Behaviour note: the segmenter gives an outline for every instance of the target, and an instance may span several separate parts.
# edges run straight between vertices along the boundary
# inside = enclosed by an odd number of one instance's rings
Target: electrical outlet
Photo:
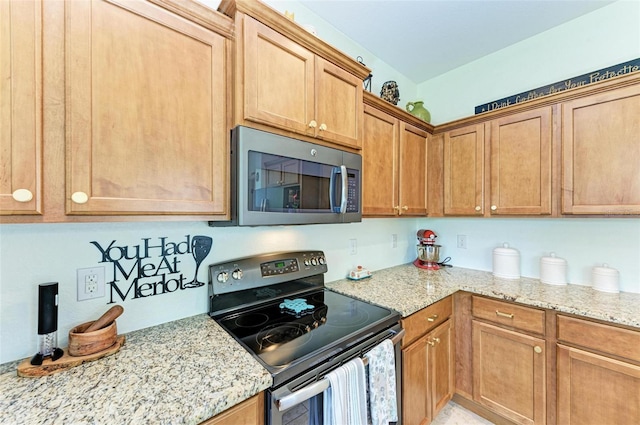
[[[391,242],[392,248],[397,248],[397,234],[392,234]]]
[[[457,235],[457,247],[461,249],[467,249],[467,236],[465,235]]]
[[[91,268],[77,269],[77,300],[79,301],[96,298],[105,297],[105,271],[104,267],[95,267]]]
[[[349,249],[350,255],[356,255],[357,253],[357,239],[350,239],[349,242]]]

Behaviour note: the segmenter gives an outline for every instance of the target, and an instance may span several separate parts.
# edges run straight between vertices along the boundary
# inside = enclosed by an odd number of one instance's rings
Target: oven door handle
[[[329,379],[323,378],[303,388],[281,398],[275,401],[276,406],[280,412],[284,411],[317,395],[329,388],[330,384]],[[405,330],[402,329],[394,335],[391,339],[394,346],[401,341],[405,334]]]

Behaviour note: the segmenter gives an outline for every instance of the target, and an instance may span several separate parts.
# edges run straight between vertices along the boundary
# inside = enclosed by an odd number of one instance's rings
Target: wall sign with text
[[[561,92],[566,90],[584,86],[611,78],[636,72],[640,70],[640,58],[633,60],[576,77],[565,80],[532,90],[480,105],[475,107],[475,114],[487,112],[525,102],[531,100]]]
[[[197,277],[199,268],[203,261],[209,255],[212,245],[212,237],[197,235],[185,235],[184,240],[172,241],[166,237],[150,238],[142,238],[140,243],[133,245],[120,245],[115,239],[108,243],[89,242],[98,249],[100,256],[100,263],[111,263],[113,274],[113,280],[107,283],[110,287],[110,298],[108,304],[129,299],[135,299],[171,293],[182,290],[204,286],[204,282],[199,281]],[[195,263],[195,271],[193,275],[185,276],[181,271],[185,258]]]

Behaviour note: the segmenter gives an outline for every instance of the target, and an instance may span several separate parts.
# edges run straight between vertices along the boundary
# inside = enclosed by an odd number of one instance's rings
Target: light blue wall
[[[432,115],[432,123],[439,124],[473,115],[475,106],[557,82],[640,57],[640,0],[620,0],[614,3],[482,58],[418,85],[418,97],[424,100]]]
[[[145,238],[150,238],[150,246],[160,246],[160,237],[177,244],[186,240],[186,236],[204,235],[213,238],[213,249],[198,272],[200,281],[208,281],[206,265],[246,256],[275,251],[305,249],[325,251],[329,270],[324,277],[328,281],[340,279],[346,276],[349,270],[359,265],[375,270],[411,261],[415,253],[414,247],[416,227],[416,219],[366,219],[361,223],[329,225],[283,226],[252,228],[211,228],[204,222],[55,224],[23,225],[0,225],[0,363],[31,356],[37,351],[37,320],[38,284],[55,281],[59,283],[60,304],[58,338],[61,346],[66,346],[68,330],[81,323],[95,319],[108,309],[110,296],[78,302],[76,292],[76,269],[105,266],[106,281],[119,280],[122,291],[132,283],[132,278],[125,282],[121,273],[115,273],[111,263],[101,263],[101,252],[90,242],[95,241],[104,249],[114,240],[113,246],[130,247],[143,244]],[[114,295],[115,302],[124,306],[125,312],[117,321],[119,333],[123,333],[208,311],[206,286],[132,300],[131,295],[123,302]],[[195,273],[195,264],[191,254],[176,255],[178,271],[189,281]],[[159,265],[158,248],[154,248],[143,264]],[[349,249],[350,239],[357,239],[357,253],[351,256]],[[121,265],[128,271],[135,261],[122,261]],[[397,248],[391,248],[392,234],[397,234]],[[167,278],[177,278],[180,274],[170,274]],[[116,259],[117,251],[113,250],[112,258]],[[144,281],[156,282],[160,277]],[[175,257],[169,256],[171,263]]]

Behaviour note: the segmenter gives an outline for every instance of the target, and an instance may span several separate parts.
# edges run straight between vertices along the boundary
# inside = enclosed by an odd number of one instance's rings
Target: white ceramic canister
[[[557,257],[555,253],[551,252],[549,256],[540,258],[540,279],[542,283],[553,285],[567,285],[567,263],[565,259]]]
[[[503,243],[502,247],[498,247],[493,250],[493,275],[496,277],[506,279],[520,279],[520,255],[518,249],[510,248],[508,243]]]
[[[617,293],[619,292],[619,273],[617,269],[608,267],[608,264],[603,264],[603,267],[593,267],[592,272],[592,285],[594,289],[604,292]]]

